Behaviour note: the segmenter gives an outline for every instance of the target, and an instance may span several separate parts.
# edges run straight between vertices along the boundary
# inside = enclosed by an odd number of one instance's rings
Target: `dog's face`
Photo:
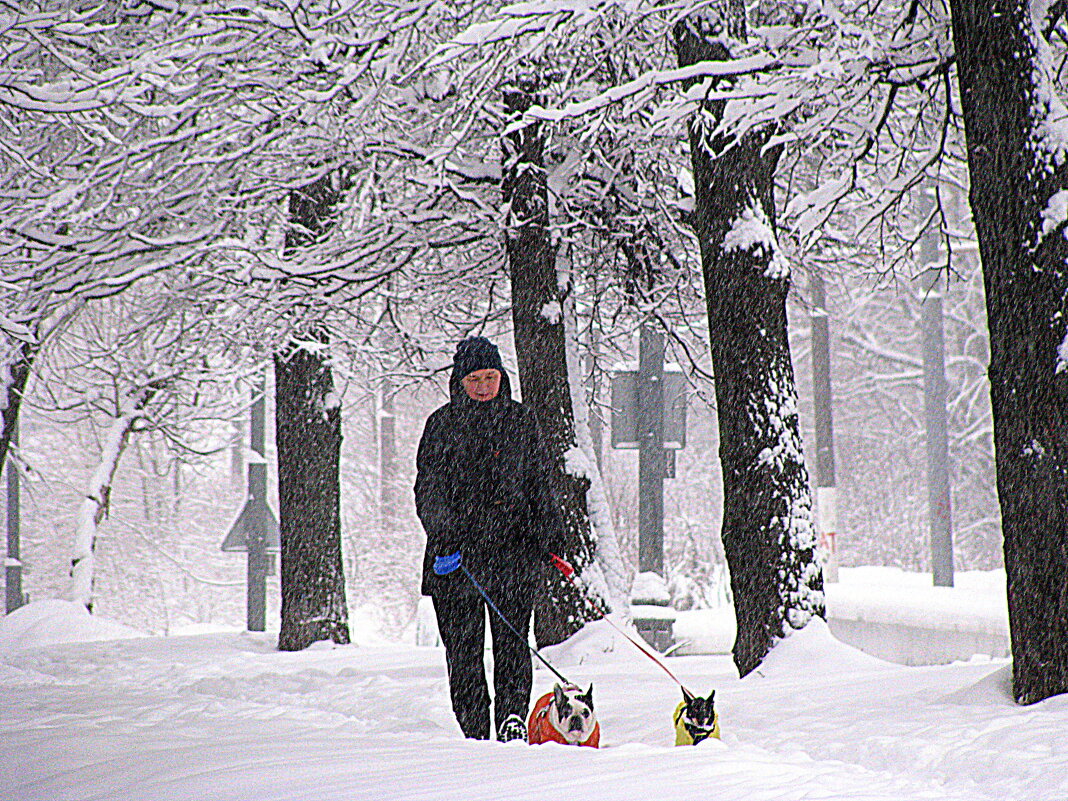
[[[682,712],[682,723],[696,744],[709,737],[714,730],[715,726],[714,690],[706,697],[695,696],[684,690],[684,704]]]
[[[592,686],[583,694],[579,688],[572,685],[562,685],[558,683],[554,686],[552,701],[549,706],[548,715],[549,722],[564,738],[570,744],[578,744],[588,740],[596,724],[593,706]]]

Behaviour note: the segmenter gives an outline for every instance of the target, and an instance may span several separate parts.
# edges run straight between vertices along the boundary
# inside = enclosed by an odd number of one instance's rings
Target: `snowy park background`
[[[782,644],[759,672],[741,681],[730,658],[734,621],[717,536],[714,412],[696,394],[692,399],[688,448],[679,453],[677,479],[667,483],[666,555],[681,647],[668,664],[691,689],[717,692],[725,740],[690,750],[674,749],[670,717],[679,691],[655,666],[600,624],[546,655],[573,680],[593,683],[606,746],[600,753],[464,742],[451,714],[442,651],[435,647],[417,598],[422,535],[410,505],[414,440],[426,411],[440,396],[433,391],[408,396],[395,406],[400,456],[400,525],[391,532],[380,528],[375,397],[353,380],[345,397],[344,483],[345,555],[353,646],[320,644],[298,654],[278,653],[273,634],[244,633],[244,558],[218,549],[244,494],[244,420],[231,427],[232,444],[209,459],[177,459],[151,437],[133,439],[98,540],[97,603],[94,617],[62,601],[69,539],[79,492],[94,464],[97,434],[90,419],[59,427],[31,410],[24,419],[23,554],[31,605],[0,621],[0,798],[27,801],[111,799],[530,799],[578,792],[589,798],[887,799],[1058,800],[1068,795],[1068,756],[1059,733],[1068,723],[1068,706],[1061,697],[1023,710],[1010,700],[1004,580],[995,543],[966,524],[958,564],[992,568],[958,571],[955,588],[933,588],[928,572],[923,478],[905,462],[882,460],[878,474],[863,470],[889,443],[873,434],[900,423],[872,414],[870,397],[842,416],[842,441],[861,433],[842,456],[843,534],[841,582],[827,586],[830,617],[891,625],[913,641],[913,667],[883,662],[843,644],[818,623]],[[633,564],[636,543],[633,453],[604,448],[603,456],[620,543]],[[946,658],[924,652],[940,628],[991,632],[1003,645],[947,665],[914,665]],[[961,499],[962,517],[996,512],[984,491]],[[269,586],[269,629],[277,626],[277,577]],[[893,446],[911,445],[918,460],[924,442],[918,428]],[[919,404],[923,394],[917,386],[897,395],[902,404]],[[551,688],[547,671],[537,671],[535,693]],[[802,422],[808,424],[811,409],[802,397]],[[804,316],[795,332],[804,343]]]
[[[990,358],[1023,341],[1034,353],[1013,394],[1063,381],[1065,291],[985,297],[984,271],[1021,269],[1020,290],[1064,274],[1068,204],[1064,4],[1017,4],[1011,31],[985,26],[974,52],[954,47],[948,6],[908,3],[725,4],[763,19],[721,18],[715,5],[579,1],[507,4],[422,2],[72,3],[47,1],[0,6],[0,267],[0,452],[19,423],[4,471],[19,475],[20,552],[5,555],[27,604],[0,619],[0,801],[356,799],[938,799],[1068,800],[1068,700],[1061,694],[1025,707],[1011,701],[1001,512],[994,469]],[[599,621],[545,654],[578,683],[594,682],[605,747],[599,751],[464,742],[450,713],[444,661],[417,590],[424,538],[412,505],[415,446],[428,413],[447,399],[445,376],[456,341],[476,332],[498,341],[513,380],[535,337],[516,338],[522,320],[551,330],[566,357],[540,360],[550,390],[569,385],[572,402],[553,409],[604,481],[596,535],[631,580],[639,560],[636,453],[610,448],[609,379],[637,358],[640,330],[664,334],[670,371],[686,376],[687,447],[675,453],[664,499],[664,577],[679,644],[669,664],[695,692],[716,690],[724,738],[689,750],[671,747],[677,686]],[[790,454],[795,532],[809,533],[808,485],[815,485],[816,322],[829,323],[835,453],[837,515],[815,494],[814,521],[835,527],[839,580],[826,584],[828,617],[790,634],[743,680],[731,659],[734,619],[723,545],[725,451],[718,416],[744,418],[744,403],[717,405],[713,383],[767,344],[772,317],[795,378],[752,381],[748,398],[791,427]],[[315,360],[331,384],[311,405],[341,433],[338,571],[353,644],[278,650],[279,576],[268,579],[266,633],[245,632],[245,557],[219,548],[248,494],[250,464],[267,464],[267,503],[279,514],[277,464],[311,473],[313,458],[286,459],[274,441],[274,400],[297,396],[274,385],[297,355]],[[1001,500],[1047,496],[1004,524],[1017,547],[1052,546],[1030,564],[1056,585],[1057,528],[1041,519],[1062,500],[1062,436],[1042,400],[1020,417],[1042,430],[1009,455],[1051,471],[1025,475]],[[992,97],[995,108],[1035,124],[994,126],[1002,174],[984,175],[971,201],[958,72],[970,61],[1002,68],[986,89],[1013,78],[1035,92]],[[701,195],[712,183],[696,166],[722,133],[732,143],[716,159],[751,149],[746,192]],[[1037,617],[1030,644],[1054,644],[1056,593],[1014,580],[1014,621]],[[955,587],[932,587],[933,520],[951,523]],[[927,443],[944,423],[949,494],[929,497]],[[530,200],[546,257],[534,266],[510,249]],[[249,449],[249,398],[265,378],[266,452]],[[997,265],[971,214],[989,231],[1026,230]],[[726,52],[683,67],[682,16],[685,31]],[[713,242],[697,223],[712,207],[732,216]],[[707,304],[748,313],[749,342]],[[705,288],[727,273],[749,280],[740,297]],[[545,177],[529,198],[516,194],[509,171]],[[534,76],[525,118],[504,95]],[[701,144],[687,138],[695,113],[717,129]],[[736,358],[712,364],[709,345],[737,345]],[[1001,188],[1022,175],[1033,181],[1011,198]],[[519,291],[543,267],[542,294]],[[520,139],[546,149],[512,159]],[[925,403],[944,372],[945,399]],[[991,348],[986,309],[1002,338]],[[552,684],[539,669],[536,693]]]
[[[894,305],[915,295],[872,289],[838,313],[847,334],[834,340],[845,389],[840,407],[841,583],[827,587],[832,616],[909,626],[990,631],[1001,637],[1001,650],[944,666],[903,667],[860,654],[818,626],[778,648],[761,672],[740,681],[730,658],[734,622],[718,530],[721,484],[714,455],[718,441],[709,385],[698,380],[689,400],[687,448],[677,453],[676,479],[666,482],[665,560],[681,646],[669,665],[695,691],[717,690],[725,740],[688,751],[673,748],[671,721],[679,690],[650,662],[600,626],[547,656],[572,679],[594,683],[606,748],[598,754],[463,742],[450,711],[442,651],[431,645],[417,600],[423,536],[412,507],[415,444],[426,414],[445,397],[440,385],[397,394],[393,406],[397,448],[395,528],[383,529],[379,466],[380,396],[354,372],[343,373],[343,548],[354,645],[277,653],[278,578],[268,580],[268,633],[244,633],[244,556],[220,552],[220,543],[244,499],[248,428],[246,409],[211,425],[211,456],[177,452],[151,430],[131,438],[98,534],[95,615],[51,599],[63,596],[80,493],[93,473],[105,428],[90,415],[57,415],[30,403],[22,417],[22,562],[30,606],[0,621],[0,797],[21,801],[112,799],[454,799],[541,798],[579,786],[590,798],[889,799],[1060,799],[1068,789],[1068,760],[1056,732],[1068,722],[1068,708],[1057,698],[1026,710],[1013,706],[1008,688],[1007,633],[987,407],[957,402],[952,432],[956,458],[957,588],[931,588],[923,460],[922,383],[918,372],[889,374],[910,356],[914,332],[875,353],[863,328],[911,329]],[[605,442],[600,453],[616,531],[627,562],[636,565],[637,519],[635,452],[612,450]],[[949,324],[960,349],[950,362],[961,398],[973,398],[981,352],[972,334],[978,282],[975,276],[948,295],[961,305]],[[800,297],[792,316],[805,443],[813,442],[807,317]],[[547,671],[537,671],[535,693],[551,688]],[[273,426],[267,425],[267,462],[274,459]],[[276,504],[274,467],[269,470],[271,503]]]

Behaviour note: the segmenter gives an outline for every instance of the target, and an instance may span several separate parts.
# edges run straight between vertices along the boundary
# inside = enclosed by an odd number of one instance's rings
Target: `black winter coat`
[[[455,375],[450,382],[451,401],[428,416],[418,449],[415,489],[416,510],[428,537],[422,572],[422,594],[435,596],[470,595],[478,592],[459,569],[443,577],[433,573],[434,557],[461,551],[463,564],[488,592],[531,591],[551,551],[559,553],[563,537],[561,517],[550,486],[551,465],[541,443],[534,412],[511,398],[508,376],[502,372],[500,391],[493,400],[481,402],[469,398]]]

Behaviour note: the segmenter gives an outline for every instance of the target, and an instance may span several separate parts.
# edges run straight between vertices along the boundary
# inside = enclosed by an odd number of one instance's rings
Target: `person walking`
[[[466,738],[490,739],[490,699],[483,662],[486,604],[460,565],[480,584],[507,620],[520,632],[529,631],[536,585],[552,551],[559,552],[563,537],[562,518],[551,491],[551,463],[542,445],[534,411],[511,398],[509,379],[496,346],[483,336],[461,340],[455,352],[450,380],[450,401],[429,415],[417,451],[416,510],[428,538],[423,563],[421,592],[432,598],[445,655],[453,712]],[[494,662],[494,725],[498,741],[525,739],[533,675],[529,647],[495,614],[489,615]]]

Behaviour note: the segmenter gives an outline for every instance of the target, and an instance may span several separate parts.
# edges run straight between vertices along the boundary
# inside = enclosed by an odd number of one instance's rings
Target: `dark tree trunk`
[[[590,480],[567,473],[564,454],[577,447],[568,375],[563,310],[565,295],[558,285],[555,252],[550,239],[547,187],[543,148],[545,143],[538,123],[506,135],[502,141],[503,159],[502,182],[503,199],[510,209],[505,239],[511,282],[512,310],[522,401],[535,410],[545,445],[554,463],[555,495],[560,501],[567,545],[564,556],[580,571],[593,560],[594,546],[586,499]],[[556,570],[546,569],[547,580],[536,602],[534,626],[538,647],[561,643],[598,615],[579,591]],[[519,81],[504,90],[504,101],[509,121],[518,119],[534,102],[538,88],[535,80]]]
[[[276,397],[276,438],[277,442],[281,555],[281,621],[279,650],[298,651],[317,641],[329,639],[337,643],[349,643],[349,633],[341,548],[340,479],[341,407],[333,400],[333,382],[330,368],[319,355],[297,347],[275,357]]]
[[[723,540],[736,608],[737,634],[733,657],[742,677],[757,667],[778,639],[824,612],[822,575],[816,557],[810,493],[799,430],[794,377],[787,336],[786,299],[789,286],[788,268],[776,258],[772,180],[780,149],[764,149],[767,133],[751,133],[732,147],[710,134],[723,109],[710,104],[691,122],[689,135],[695,186],[695,208],[692,221],[701,249],[720,432],[720,458],[724,485]],[[730,57],[706,18],[695,16],[676,25],[675,42],[680,66]],[[759,237],[738,236],[740,224]]]
[[[985,281],[991,354],[989,370],[998,491],[1001,508],[1014,671],[1013,687],[1016,701],[1025,705],[1068,691],[1068,405],[1068,268],[1068,245],[1063,218],[1044,232],[1043,212],[1055,194],[1068,188],[1068,166],[1056,126],[1063,125],[1035,83],[1041,66],[1034,42],[1044,34],[1031,23],[1030,5],[1022,0],[982,3],[952,0],[953,29],[970,172],[970,201],[978,237]]]
[[[335,395],[331,368],[323,354],[293,345],[286,352],[275,355],[276,439],[279,490],[281,620],[278,649],[289,651],[300,650],[317,641],[327,639],[343,644],[350,642],[341,543],[340,486],[341,411]],[[287,249],[309,243],[325,230],[339,195],[327,177],[290,195],[290,218],[294,226],[286,238]],[[329,337],[319,329],[307,336],[326,345]]]
[[[27,343],[23,343],[15,351],[14,358],[8,366],[10,373],[10,380],[3,389],[2,405],[2,421],[0,431],[0,466],[4,465],[11,442],[11,433],[14,429],[18,419],[22,398],[29,376],[36,348]]]

